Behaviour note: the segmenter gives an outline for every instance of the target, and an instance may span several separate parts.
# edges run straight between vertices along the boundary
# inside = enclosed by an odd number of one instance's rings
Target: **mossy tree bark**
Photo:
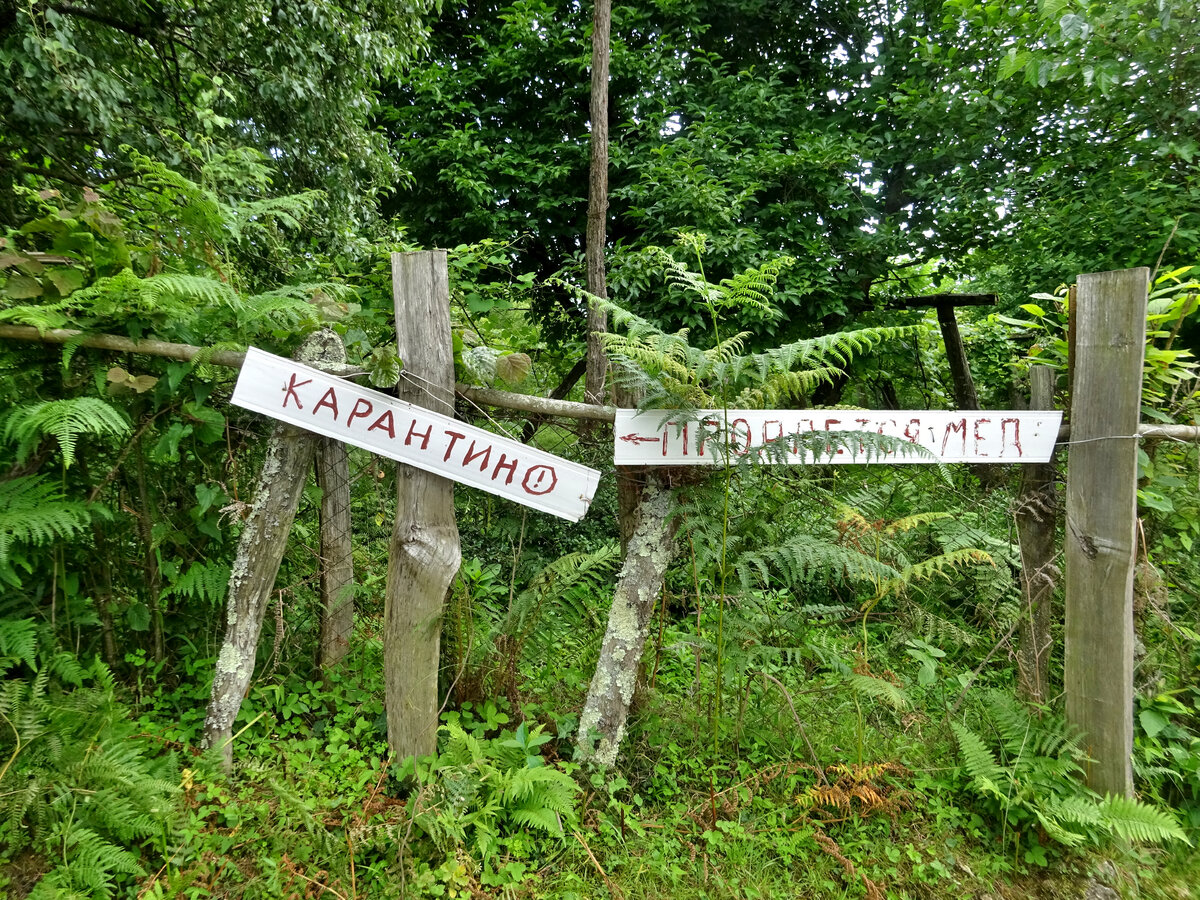
[[[226,605],[226,630],[218,659],[202,737],[203,747],[217,749],[227,771],[232,767],[232,729],[253,673],[262,622],[308,473],[311,468],[318,436],[282,423],[276,426],[269,442],[254,500],[242,531],[229,582]],[[325,329],[308,337],[295,356],[298,361],[314,365],[345,362],[345,352],[340,337]]]
[[[462,559],[453,503],[453,481],[398,463],[396,519],[389,554],[385,604],[384,657],[385,699],[389,744],[398,761],[408,757],[429,755],[436,749],[441,618],[445,597]],[[451,416],[455,389],[446,255],[444,251],[392,254],[393,281],[399,354],[405,365],[396,394],[404,401]]]
[[[666,571],[674,555],[677,518],[670,518],[672,502],[669,489],[652,477],[644,485],[635,523],[615,592],[601,653],[581,716],[577,744],[581,757],[606,767],[614,765],[624,735],[629,709],[633,699],[639,666],[654,609],[661,590]]]

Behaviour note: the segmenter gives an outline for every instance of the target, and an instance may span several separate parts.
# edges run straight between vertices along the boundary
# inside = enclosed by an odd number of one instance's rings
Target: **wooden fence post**
[[[251,509],[240,537],[227,592],[226,630],[218,658],[202,738],[202,747],[217,748],[226,771],[232,767],[232,729],[255,667],[257,646],[267,602],[272,591],[306,479],[313,460],[318,435],[279,422],[272,433]],[[308,337],[295,356],[298,361],[313,365],[345,362],[345,351],[340,337],[325,329]]]
[[[397,509],[388,562],[384,634],[385,699],[389,745],[398,760],[431,754],[436,749],[441,615],[445,597],[460,564],[461,553],[453,503],[453,481],[399,463],[397,478]],[[392,264],[398,352],[405,365],[396,391],[400,399],[446,415],[452,415],[455,390],[446,252],[392,253]],[[430,440],[426,433],[397,435],[406,442]]]
[[[1074,376],[1066,512],[1065,700],[1068,720],[1081,731],[1090,761],[1086,769],[1087,785],[1102,794],[1132,795],[1132,680],[1134,641],[1132,606],[1135,549],[1137,453],[1149,272],[1147,268],[1079,276],[1075,308]]]
[[[1021,560],[1022,609],[1018,635],[1018,694],[1027,702],[1040,705],[1048,702],[1049,662],[1052,648],[1051,607],[1055,585],[1060,572],[1055,564],[1056,552],[1055,536],[1058,516],[1058,501],[1055,488],[1056,469],[1053,460],[1043,463],[1023,464],[1020,491],[1015,512]],[[1047,366],[1035,366],[1030,369],[1031,397],[1030,408],[1034,410],[1053,409],[1056,371]]]
[[[317,478],[322,491],[320,516],[321,578],[322,611],[320,625],[318,664],[325,675],[347,654],[354,621],[354,584],[349,463],[347,445],[331,438],[321,438],[317,450]]]

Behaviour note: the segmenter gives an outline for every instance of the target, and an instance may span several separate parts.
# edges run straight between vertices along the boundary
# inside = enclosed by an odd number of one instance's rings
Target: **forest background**
[[[582,399],[592,7],[552,3],[180,2],[0,2],[0,465],[0,883],[11,896],[557,896],[1189,896],[1200,811],[1197,454],[1188,444],[1145,444],[1140,455],[1135,770],[1141,805],[1094,797],[1077,780],[1084,758],[1057,709],[1062,653],[1052,653],[1050,697],[1033,709],[1015,700],[1015,643],[1022,615],[1013,511],[1019,473],[931,467],[725,471],[674,496],[679,552],[660,599],[621,756],[607,769],[571,759],[620,559],[610,433],[460,405],[461,416],[602,469],[602,487],[586,520],[572,527],[461,488],[455,495],[464,560],[443,615],[441,752],[404,768],[388,759],[382,693],[382,595],[395,503],[395,466],[351,451],[355,624],[343,658],[320,667],[320,487],[306,486],[236,734],[237,766],[229,777],[198,748],[222,628],[229,570],[270,425],[228,405],[234,377],[215,354],[252,345],[290,356],[306,334],[328,325],[380,385],[398,377],[388,253],[447,246],[459,381]],[[1030,360],[1065,368],[1064,286],[1081,273],[1146,266],[1153,270],[1143,420],[1195,424],[1195,264],[1200,258],[1200,14],[1181,1],[655,3],[612,8],[606,292],[646,336],[687,327],[686,341],[737,357],[853,329],[874,329],[852,353],[809,355],[772,405],[937,408],[955,403],[935,320],[902,299],[942,291],[996,292],[999,306],[960,314],[982,407],[1021,407]],[[32,326],[204,346],[191,362],[11,338]],[[667,357],[618,333],[609,346],[651,385],[672,385]],[[712,397],[723,387],[675,379]]]

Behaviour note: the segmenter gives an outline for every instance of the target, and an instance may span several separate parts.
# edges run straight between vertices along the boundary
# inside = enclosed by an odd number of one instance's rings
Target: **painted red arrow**
[[[635,433],[631,433],[620,436],[619,440],[632,443],[658,442],[662,439],[659,437],[652,438],[639,436]]]

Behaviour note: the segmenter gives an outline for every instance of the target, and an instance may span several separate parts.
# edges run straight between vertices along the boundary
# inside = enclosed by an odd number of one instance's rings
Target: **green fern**
[[[4,426],[4,439],[17,442],[17,458],[23,462],[48,434],[58,441],[62,453],[64,466],[69,467],[74,461],[78,439],[81,434],[123,436],[131,430],[126,418],[116,409],[98,398],[82,397],[53,401],[45,401],[15,409],[8,416]]]
[[[856,693],[884,703],[895,710],[903,710],[908,708],[910,704],[909,697],[903,688],[885,679],[869,675],[857,673],[852,673],[845,680]]]
[[[160,600],[172,595],[194,599],[215,606],[224,600],[231,571],[229,564],[212,561],[195,561],[163,591]]]
[[[439,729],[446,738],[441,752],[430,760],[414,763],[413,773],[428,789],[417,793],[413,809],[414,821],[441,849],[468,848],[486,868],[509,840],[533,830],[561,840],[579,820],[574,804],[580,788],[565,772],[546,764],[538,749],[551,738],[543,734],[540,725],[528,731],[523,724],[507,735],[487,740],[478,739],[454,723]]]
[[[997,800],[1004,800],[1006,796],[1002,788],[1008,781],[1008,771],[998,764],[994,755],[985,742],[967,727],[957,722],[952,722],[951,727],[957,740],[964,767],[974,789],[979,793]]]
[[[467,605],[460,589],[451,605],[450,647],[458,659],[455,668],[463,673],[463,681],[485,688],[489,693],[502,695],[520,687],[514,681],[521,662],[525,668],[541,666],[551,659],[558,665],[569,666],[589,645],[589,637],[602,627],[601,600],[611,589],[612,576],[621,559],[618,545],[609,542],[592,551],[569,553],[545,566],[505,607],[490,599],[478,599]]]
[[[1135,799],[1109,795],[1099,803],[1099,808],[1105,825],[1115,835],[1123,840],[1140,843],[1162,842],[1172,840],[1190,843],[1186,835],[1175,820],[1165,810],[1153,807]]]
[[[993,737],[990,741],[961,722],[950,723],[958,743],[968,788],[981,799],[984,810],[999,822],[1004,837],[1022,841],[1035,823],[1051,840],[1068,847],[1097,844],[1109,836],[1135,842],[1189,841],[1168,812],[1124,796],[1101,798],[1081,783],[1083,754],[1062,717],[1046,715],[1036,720],[1009,696],[993,691],[983,693],[985,721]]]
[[[8,675],[0,687],[0,821],[14,851],[28,848],[47,857],[54,866],[30,895],[45,898],[75,895],[108,898],[120,883],[143,873],[141,849],[150,839],[161,840],[172,832],[178,788],[173,759],[155,756],[115,697],[115,680],[99,661],[84,668],[73,654],[42,646],[36,649],[37,673],[23,679],[10,674],[18,663],[30,664],[29,623],[0,620],[0,671]]]
[[[19,664],[24,664],[34,671],[37,667],[36,654],[38,636],[36,624],[33,619],[0,619],[0,675],[4,675],[9,669]]]
[[[28,544],[42,546],[56,540],[67,539],[83,531],[92,519],[92,509],[82,502],[66,500],[58,487],[41,476],[23,476],[0,482],[0,580],[16,587],[20,582],[13,565],[18,564],[10,555],[15,544]]]

